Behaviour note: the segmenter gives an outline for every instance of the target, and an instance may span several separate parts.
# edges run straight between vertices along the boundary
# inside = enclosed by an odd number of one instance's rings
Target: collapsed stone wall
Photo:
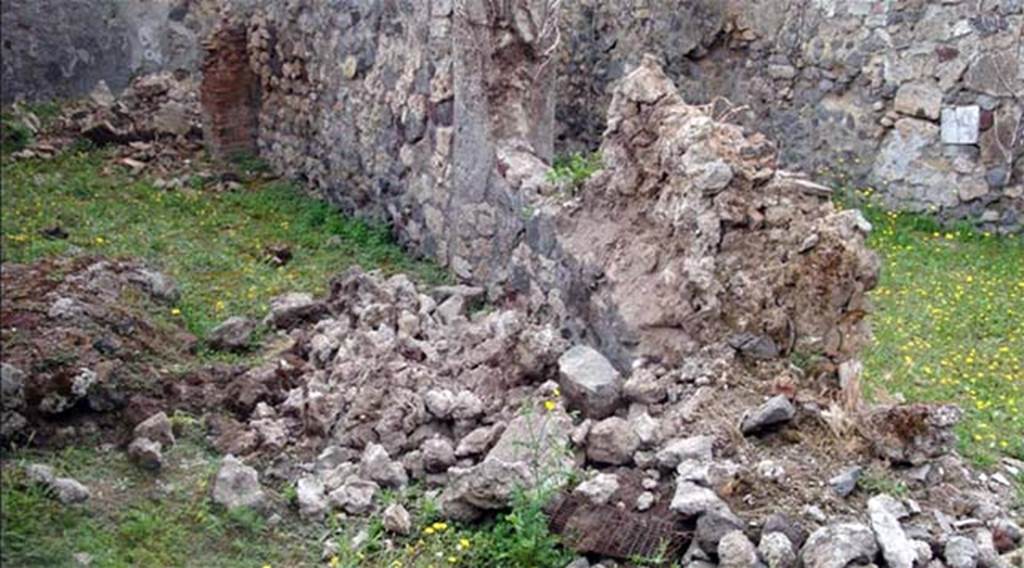
[[[835,214],[826,188],[776,171],[776,152],[768,140],[718,122],[704,109],[688,106],[652,62],[622,87],[602,150],[607,168],[576,198],[546,178],[554,136],[554,55],[562,34],[551,25],[559,2],[526,0],[507,3],[467,0],[422,3],[378,2],[340,8],[296,2],[265,4],[239,20],[247,24],[251,66],[261,83],[260,150],[278,170],[306,180],[344,208],[385,218],[410,248],[437,259],[465,281],[485,285],[492,302],[521,307],[561,324],[565,336],[597,345],[622,367],[641,357],[676,362],[706,346],[727,341],[752,357],[775,358],[802,346],[842,361],[863,341],[864,292],[874,286],[875,261],[863,248],[864,221],[853,214]]]
[[[1019,231],[1024,221],[1024,99],[1024,6],[1020,1],[820,0],[759,0],[754,2],[718,0],[575,1],[565,12],[563,62],[559,92],[559,144],[566,149],[595,148],[599,143],[612,84],[646,52],[657,54],[689,103],[706,104],[722,96],[748,112],[737,112],[732,118],[767,134],[779,144],[782,164],[841,182],[869,186],[891,206],[919,211],[936,210],[947,218],[979,218],[988,229]]]
[[[127,87],[134,76],[161,71],[195,71],[201,53],[200,40],[209,30],[209,24],[216,23],[216,0],[34,0],[5,2],[0,10],[0,29],[2,37],[2,101],[63,99],[85,96],[102,80],[116,93]]]

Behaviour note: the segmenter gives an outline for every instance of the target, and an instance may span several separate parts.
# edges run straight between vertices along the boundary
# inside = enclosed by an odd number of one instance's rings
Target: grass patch
[[[108,567],[148,566],[200,566],[247,567],[268,565],[283,566],[315,564],[317,543],[303,526],[284,524],[268,527],[263,515],[246,510],[230,512],[215,507],[209,500],[208,484],[217,462],[203,447],[186,439],[169,450],[177,463],[155,478],[133,466],[122,452],[82,449],[56,455],[19,452],[3,465],[3,475],[0,479],[0,516],[3,526],[0,545],[0,560],[4,566],[71,566],[74,554],[85,553],[93,558],[93,566]],[[90,487],[94,496],[83,505],[65,506],[26,479],[19,464],[47,460],[60,474],[75,477]]]
[[[345,217],[325,203],[306,196],[286,182],[248,182],[243,190],[221,193],[186,190],[165,191],[155,188],[149,180],[132,180],[115,165],[110,173],[106,152],[93,150],[66,153],[51,161],[3,161],[0,222],[3,261],[30,262],[48,255],[93,254],[115,257],[140,257],[173,277],[182,289],[180,304],[169,308],[169,316],[179,320],[200,337],[229,315],[262,316],[272,297],[290,291],[325,292],[329,277],[352,265],[409,273],[421,281],[440,282],[447,278],[437,266],[412,260],[394,243],[386,227]],[[281,268],[267,262],[267,246],[289,246],[294,258]],[[71,235],[67,240],[50,240],[40,234],[43,229],[57,224]]]
[[[872,295],[876,311],[871,319],[876,341],[865,353],[866,383],[876,396],[883,391],[904,396],[908,401],[942,401],[958,403],[967,414],[959,429],[962,452],[980,464],[990,463],[1001,454],[1024,459],[1024,238],[1002,237],[979,233],[966,226],[944,229],[927,216],[883,211],[870,205],[863,209],[875,228],[868,244],[882,256],[883,266],[880,283]]]

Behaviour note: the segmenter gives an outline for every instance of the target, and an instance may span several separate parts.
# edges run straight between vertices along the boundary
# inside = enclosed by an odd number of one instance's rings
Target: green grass
[[[221,193],[192,190],[159,190],[148,180],[132,180],[117,166],[110,166],[105,152],[93,150],[61,154],[56,160],[3,161],[0,222],[3,261],[30,262],[45,256],[74,253],[145,259],[177,280],[182,292],[180,303],[167,311],[200,337],[229,315],[263,316],[272,297],[291,291],[324,292],[330,277],[355,263],[367,269],[381,268],[388,272],[408,272],[421,281],[440,282],[446,277],[435,265],[413,261],[394,243],[385,227],[342,216],[325,203],[306,196],[286,182],[249,182],[243,190]],[[280,269],[267,263],[265,249],[273,244],[289,246],[295,258]],[[71,235],[67,241],[45,239],[39,231],[58,224]]]
[[[882,257],[883,265],[880,283],[872,295],[876,312],[871,319],[876,340],[865,354],[866,382],[878,397],[883,392],[902,395],[909,401],[940,401],[957,403],[965,410],[965,418],[959,428],[962,452],[980,464],[990,463],[1001,454],[1024,458],[1024,239],[1017,237],[999,237],[976,232],[965,226],[945,229],[926,216],[888,212],[869,206],[865,210],[875,229],[868,242]]]
[[[187,439],[164,453],[178,464],[160,474],[159,480],[130,464],[122,452],[78,449],[56,455],[21,452],[5,463],[0,484],[0,511],[4,530],[0,534],[0,559],[4,566],[72,566],[75,553],[87,553],[93,557],[93,566],[108,567],[148,566],[191,566],[258,567],[268,564],[285,566],[315,563],[318,542],[304,527],[286,524],[269,527],[263,515],[246,510],[227,512],[210,503],[208,487],[217,461],[199,444]],[[84,505],[64,506],[26,479],[20,464],[43,460],[55,466],[59,474],[75,477],[91,488],[94,496]]]

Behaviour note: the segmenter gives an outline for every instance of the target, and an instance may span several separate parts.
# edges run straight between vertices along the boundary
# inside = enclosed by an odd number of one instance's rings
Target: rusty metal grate
[[[579,496],[570,495],[564,498],[550,518],[550,529],[561,536],[564,545],[578,552],[622,559],[663,557],[667,559],[676,558],[691,539],[691,534],[677,529],[674,523],[644,515],[633,513],[608,505],[596,505]]]

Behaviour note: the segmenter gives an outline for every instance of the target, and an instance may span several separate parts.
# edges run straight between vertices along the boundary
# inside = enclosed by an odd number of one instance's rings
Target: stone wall
[[[223,31],[246,25],[250,65],[261,85],[259,119],[261,153],[277,170],[304,180],[344,209],[385,218],[407,246],[450,267],[461,280],[485,286],[491,300],[558,323],[566,337],[596,345],[622,367],[639,358],[674,361],[727,341],[755,357],[774,358],[798,348],[843,360],[863,342],[864,294],[874,283],[876,265],[863,246],[864,223],[855,215],[836,215],[827,189],[777,172],[774,145],[715,119],[706,111],[683,103],[671,81],[651,61],[620,89],[602,152],[609,167],[579,197],[546,177],[554,143],[557,51],[563,42],[554,0],[390,1],[338,4],[270,2],[233,13]],[[206,60],[212,65],[236,48],[213,44]],[[214,75],[204,79],[203,97],[220,82]]]
[[[891,206],[914,210],[934,210],[946,217],[984,219],[986,228],[1019,231],[1024,221],[1024,126],[1021,119],[1024,89],[1024,4],[1018,0],[940,1],[904,0],[584,0],[572,3],[565,14],[562,83],[559,88],[559,144],[562,149],[595,148],[599,139],[611,84],[646,52],[656,53],[688,102],[705,105],[723,96],[740,108],[731,118],[766,133],[779,143],[783,165],[813,172],[823,179],[870,187]]]
[[[101,79],[115,92],[126,88],[133,77],[158,71],[195,70],[200,52],[199,41],[215,18],[217,0],[13,0],[3,3],[0,9],[0,30],[2,37],[2,102],[8,103],[18,100],[43,100],[79,97],[89,93]]]

